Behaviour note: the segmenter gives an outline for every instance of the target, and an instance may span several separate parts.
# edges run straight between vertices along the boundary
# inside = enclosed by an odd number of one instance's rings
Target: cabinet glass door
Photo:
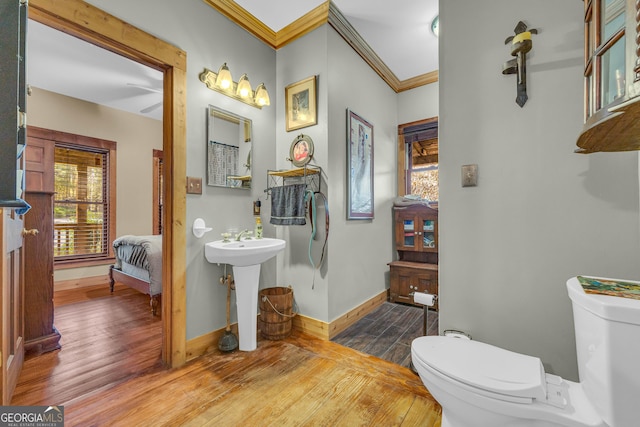
[[[414,220],[405,219],[403,222],[403,246],[408,247],[414,247],[415,243],[416,229]]]
[[[603,107],[624,96],[625,92],[625,37],[623,36],[614,43],[601,57],[601,98]]]
[[[625,0],[601,0],[599,18],[600,24],[598,45],[599,49],[600,93],[600,103],[599,107],[604,107],[609,105],[615,101],[624,97],[625,93],[625,37],[623,32],[625,24]]]
[[[601,26],[601,41],[604,42],[608,40],[619,30],[625,25],[625,0],[601,0],[601,12],[600,16]]]
[[[435,233],[435,220],[424,220],[422,233],[423,237],[423,248],[436,248]]]
[[[626,95],[626,40],[625,33],[627,0],[586,0],[585,5],[585,93],[585,115],[586,121],[595,115],[599,116],[596,120],[602,119],[602,114],[597,113],[605,110],[610,106],[623,101]]]

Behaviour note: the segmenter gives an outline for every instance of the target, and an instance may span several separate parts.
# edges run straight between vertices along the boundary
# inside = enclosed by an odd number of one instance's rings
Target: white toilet
[[[621,427],[640,427],[640,315],[640,300],[613,296],[587,294],[575,276],[566,282],[573,309],[580,383],[571,382],[554,375],[546,374],[539,358],[519,354],[480,342],[445,336],[426,336],[415,339],[412,344],[412,361],[425,386],[443,407],[442,427],[598,426]],[[628,282],[639,286],[640,282]]]

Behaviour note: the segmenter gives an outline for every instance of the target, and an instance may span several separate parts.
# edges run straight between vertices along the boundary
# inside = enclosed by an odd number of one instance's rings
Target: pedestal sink
[[[254,351],[257,346],[257,306],[260,270],[261,263],[273,257],[287,246],[284,240],[272,238],[264,238],[260,239],[243,239],[239,241],[227,241],[219,240],[205,244],[205,256],[208,262],[219,264],[223,263],[232,265],[235,283],[239,338],[239,350],[244,351]]]

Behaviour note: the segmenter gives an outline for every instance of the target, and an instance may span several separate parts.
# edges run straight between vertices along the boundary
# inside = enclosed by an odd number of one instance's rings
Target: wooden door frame
[[[152,194],[152,203],[153,207],[152,216],[153,225],[152,230],[152,234],[161,234],[162,226],[162,219],[160,215],[159,205],[161,201],[162,193],[159,188],[159,182],[162,177],[163,155],[162,150],[153,149],[153,164],[152,169],[153,173],[152,180],[153,189]]]
[[[186,52],[159,39],[81,0],[29,0],[29,18],[145,65],[164,72],[163,109],[163,144],[165,176],[164,185],[164,205],[163,264],[162,313],[163,331],[162,358],[164,363],[172,367],[178,367],[186,363],[186,148]]]

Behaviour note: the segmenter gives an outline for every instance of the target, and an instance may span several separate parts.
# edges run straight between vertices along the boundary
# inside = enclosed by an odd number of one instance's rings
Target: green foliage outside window
[[[104,177],[105,154],[98,153],[76,149],[56,147],[55,174],[54,226],[55,230],[54,239],[54,253],[56,257],[100,254],[106,252],[106,232],[105,228],[106,208],[106,189]]]

